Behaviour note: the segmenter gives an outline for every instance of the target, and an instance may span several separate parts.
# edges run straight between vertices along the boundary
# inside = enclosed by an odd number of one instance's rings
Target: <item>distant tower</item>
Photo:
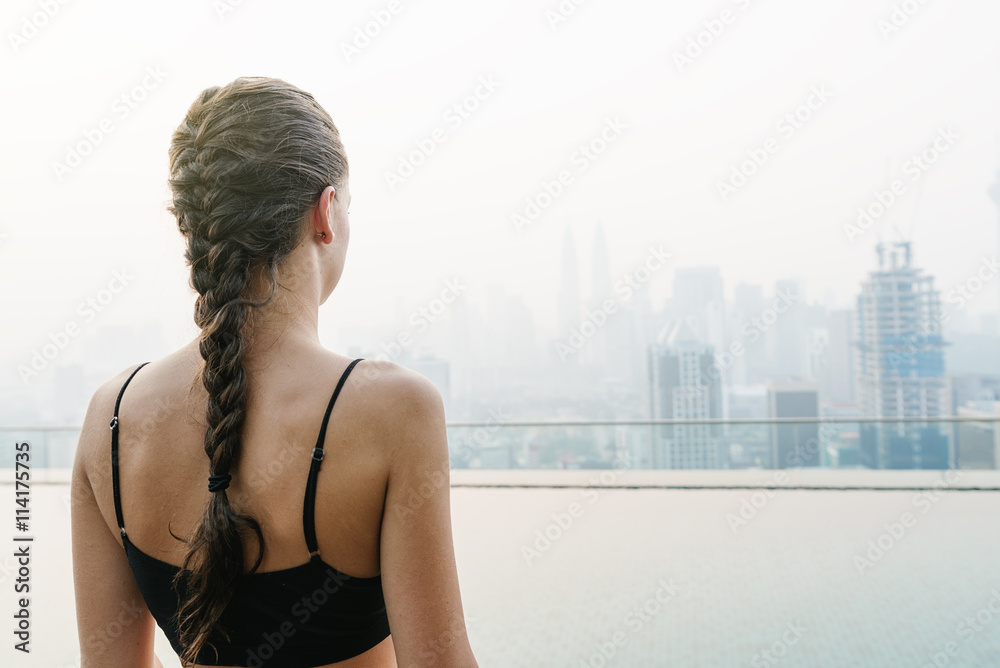
[[[1000,207],[1000,172],[998,172],[996,177],[996,181],[989,187],[989,194],[996,204]]]
[[[948,468],[951,461],[947,436],[934,424],[919,424],[919,418],[950,416],[950,404],[945,376],[940,298],[932,277],[913,267],[909,241],[876,245],[880,268],[870,273],[857,299],[856,322],[858,396],[863,416],[907,418],[915,421],[896,425],[884,424],[861,425],[862,464],[873,468]]]
[[[996,176],[996,181],[990,186],[988,191],[990,196],[1000,209],[1000,172],[999,170]]]
[[[592,263],[591,304],[598,304],[605,299],[611,297],[613,288],[610,269],[610,262],[606,239],[602,223],[598,222],[595,231]]]
[[[717,352],[723,350],[729,345],[726,339],[723,288],[719,267],[681,267],[676,270],[674,278],[674,305],[675,315],[686,320],[694,329],[695,334],[700,342],[713,346]]]
[[[999,170],[996,176],[996,181],[990,186],[988,191],[991,197],[999,208],[1000,206],[1000,172]]]
[[[556,341],[566,344],[570,336],[572,330],[580,327],[582,316],[578,264],[576,248],[571,228],[567,226],[562,252],[560,286],[558,296],[558,306],[557,315],[558,319]],[[579,355],[574,354],[566,357],[565,362],[570,363],[579,363]]]
[[[768,327],[759,320],[764,308],[763,288],[758,285],[741,284],[735,285],[732,315],[730,319],[730,340],[743,342],[745,352],[736,358],[733,368],[732,379],[734,385],[751,385],[764,383],[770,366],[767,339],[762,331]]]
[[[600,310],[604,301],[612,297],[613,288],[610,270],[610,263],[606,240],[602,224],[598,222],[595,233],[592,257],[591,286],[590,297],[587,302],[588,308],[592,310]],[[610,334],[609,330],[617,324],[617,329],[621,329],[620,322],[625,318],[620,314],[616,313],[610,315],[607,322],[595,332],[587,344],[583,358],[601,369],[605,373],[610,362],[608,353]]]
[[[768,333],[771,346],[772,374],[776,376],[798,377],[803,378],[809,376],[809,358],[808,333],[804,322],[802,284],[796,279],[776,280],[775,287],[776,299],[790,304],[785,312],[778,314],[776,321]]]

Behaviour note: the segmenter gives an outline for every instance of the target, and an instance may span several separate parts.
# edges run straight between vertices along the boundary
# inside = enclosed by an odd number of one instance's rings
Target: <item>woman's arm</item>
[[[71,485],[71,514],[73,575],[81,656],[81,668],[94,668],[110,666],[128,666],[162,668],[153,651],[155,625],[135,581],[122,546],[110,529],[96,501],[90,474],[101,480],[111,502],[110,418],[113,412],[115,398],[125,375],[111,381],[95,393],[88,408],[74,462]]]
[[[381,533],[380,559],[383,589],[397,661],[400,667],[477,668],[466,630],[458,580],[451,528],[448,448],[442,399],[436,387],[425,377],[397,366],[392,373],[391,399],[385,402],[386,445],[389,452],[389,474]]]

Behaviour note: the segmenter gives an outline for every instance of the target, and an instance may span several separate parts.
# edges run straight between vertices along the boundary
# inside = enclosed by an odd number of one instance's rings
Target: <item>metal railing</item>
[[[1000,469],[1000,417],[964,417],[890,418],[859,417],[638,420],[507,420],[448,422],[447,427],[452,469],[577,469],[600,468],[660,469],[836,468],[849,469]],[[0,428],[0,438],[11,446],[0,449],[0,468],[13,467],[14,442],[28,440],[32,445],[32,468],[70,468],[80,432],[80,426],[9,426]]]

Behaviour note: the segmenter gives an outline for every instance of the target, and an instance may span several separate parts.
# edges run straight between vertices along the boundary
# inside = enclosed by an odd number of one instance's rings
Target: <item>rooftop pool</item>
[[[469,635],[481,667],[767,667],[771,666],[846,667],[1000,666],[1000,492],[971,489],[681,489],[602,487],[452,487],[454,537]],[[62,482],[33,484],[32,653],[15,652],[10,634],[0,653],[0,666],[79,667],[70,558],[68,486]],[[12,583],[17,576],[11,547],[0,560],[0,612],[9,620],[16,604]],[[159,631],[156,651],[166,667],[180,665]],[[13,504],[13,485],[0,483],[0,496]]]

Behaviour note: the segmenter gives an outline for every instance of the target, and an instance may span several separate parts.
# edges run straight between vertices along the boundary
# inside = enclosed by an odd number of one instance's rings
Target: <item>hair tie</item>
[[[221,475],[213,475],[209,477],[209,483],[208,488],[210,492],[222,491],[228,488],[232,477],[230,474],[225,474]]]

